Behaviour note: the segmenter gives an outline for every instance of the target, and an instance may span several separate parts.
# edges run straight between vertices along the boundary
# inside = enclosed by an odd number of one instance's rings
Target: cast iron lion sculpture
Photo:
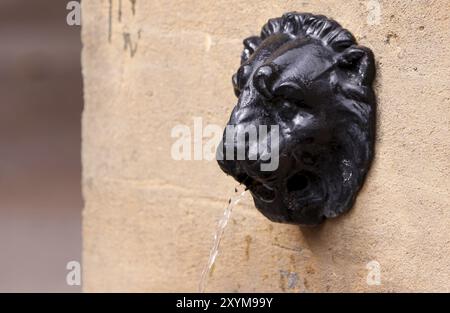
[[[375,122],[375,97],[372,86],[375,74],[373,53],[368,48],[358,45],[352,34],[333,20],[321,15],[291,12],[267,22],[263,27],[260,36],[245,38],[240,67],[232,79],[235,92],[239,100],[232,112],[228,124],[243,128],[249,125],[279,125],[278,166],[274,171],[262,171],[260,166],[264,161],[259,158],[255,160],[222,158],[218,160],[221,169],[250,190],[257,208],[272,221],[304,225],[317,225],[325,218],[336,217],[351,207],[368,171],[374,151]],[[227,149],[236,150],[238,143],[226,141],[226,129],[218,153],[222,156]],[[252,143],[246,143],[246,153]]]

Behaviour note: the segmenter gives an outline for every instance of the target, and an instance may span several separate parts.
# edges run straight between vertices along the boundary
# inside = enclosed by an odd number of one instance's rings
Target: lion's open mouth
[[[275,199],[276,198],[276,194],[275,189],[268,185],[264,184],[258,182],[251,187],[249,188],[253,195],[257,197],[260,201],[268,203],[272,203]]]
[[[272,186],[255,179],[245,174],[241,174],[237,179],[240,183],[244,184],[254,197],[258,198],[261,201],[267,203],[271,203],[275,200],[276,196],[275,188]]]
[[[254,179],[249,176],[245,175],[247,177],[241,177],[242,181],[240,182],[244,183],[254,196],[263,202],[267,203],[271,203],[275,200],[277,191],[277,187],[275,183],[264,183],[258,180]],[[284,180],[282,184],[286,186],[287,193],[295,193],[298,195],[304,195],[310,184],[310,179],[307,174],[302,171],[300,171]]]
[[[303,172],[299,172],[291,176],[286,180],[286,185],[288,193],[289,192],[295,192],[304,191],[309,185],[310,181],[307,175]]]

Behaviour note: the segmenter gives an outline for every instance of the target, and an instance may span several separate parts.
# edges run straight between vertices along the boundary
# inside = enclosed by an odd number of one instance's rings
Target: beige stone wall
[[[450,291],[450,138],[449,134],[450,106],[449,78],[450,74],[450,39],[449,1],[382,1],[379,24],[365,1],[307,1],[153,0],[121,1],[83,0],[83,68],[85,83],[85,109],[83,117],[84,258],[84,291],[195,291],[212,242],[212,234],[235,182],[224,175],[214,161],[176,161],[171,158],[171,129],[178,124],[193,125],[193,117],[202,117],[205,123],[224,125],[235,102],[230,80],[239,63],[242,39],[258,32],[267,19],[292,10],[320,13],[334,18],[355,34],[360,43],[372,48],[377,60],[378,76],[375,84],[378,97],[378,109],[376,157],[368,178],[351,213],[316,228],[304,229],[294,226],[271,223],[258,213],[248,195],[235,211],[224,238],[220,254],[206,291]],[[381,286],[368,285],[366,264],[376,260],[381,266]]]

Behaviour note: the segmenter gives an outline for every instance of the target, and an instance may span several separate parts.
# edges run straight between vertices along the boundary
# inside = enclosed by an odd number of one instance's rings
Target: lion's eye
[[[302,99],[283,98],[280,98],[279,102],[280,101],[285,107],[288,103],[290,107],[296,106],[295,107],[297,108],[307,110],[311,110],[312,108],[313,107],[309,105]]]
[[[312,109],[312,107],[305,102],[304,96],[300,89],[297,85],[289,83],[285,83],[277,87],[274,91],[274,96],[280,101],[287,102],[299,108],[308,109]]]
[[[237,97],[239,97],[240,93],[241,93],[241,89],[239,88],[237,78],[237,74],[234,74],[232,77],[232,81],[234,92]]]
[[[297,99],[293,100],[293,103],[298,107],[304,109],[312,109],[312,107],[306,103],[306,101],[302,99]]]
[[[237,73],[233,75],[232,80],[235,91],[235,92],[239,92],[245,88],[245,85],[251,72],[251,66],[247,64],[244,65],[243,65],[238,69]]]

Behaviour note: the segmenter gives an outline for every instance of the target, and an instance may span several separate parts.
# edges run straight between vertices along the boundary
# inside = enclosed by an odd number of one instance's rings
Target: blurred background
[[[80,123],[82,108],[82,81],[80,59],[81,44],[80,39],[80,26],[68,26],[66,22],[68,0],[0,0],[0,143],[1,150],[0,159],[0,292],[21,291],[25,292],[38,291],[80,292],[80,286],[67,286],[66,281],[66,264],[71,261],[81,261],[81,214],[82,202],[80,182],[81,178],[80,145]]]

